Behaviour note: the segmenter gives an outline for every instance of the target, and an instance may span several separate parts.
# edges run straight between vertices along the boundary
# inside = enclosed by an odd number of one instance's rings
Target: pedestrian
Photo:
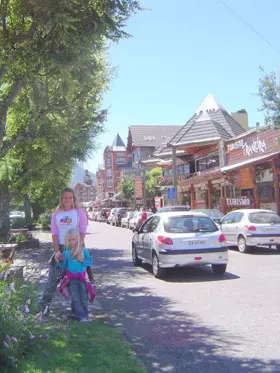
[[[56,290],[57,285],[65,274],[65,270],[63,268],[59,268],[56,264],[63,260],[64,239],[66,234],[69,229],[73,228],[77,229],[80,235],[80,241],[82,246],[84,246],[84,242],[87,226],[87,219],[85,211],[78,207],[74,191],[72,188],[64,188],[61,193],[59,205],[56,210],[52,215],[51,222],[51,229],[54,252],[49,262],[50,263],[48,280],[42,296],[39,301],[40,308],[41,312],[37,315],[40,317],[49,313],[50,305]],[[89,276],[91,281],[93,276]],[[89,266],[87,270],[91,270]]]
[[[188,201],[186,204],[187,211],[191,210],[191,207]]]
[[[59,290],[68,300],[71,296],[71,308],[74,315],[75,319],[81,322],[85,322],[88,321],[88,299],[91,303],[94,301],[96,294],[92,285],[88,279],[86,270],[88,266],[92,265],[92,261],[88,250],[80,245],[80,235],[76,229],[69,229],[65,236],[65,249],[63,252],[63,261],[56,266],[67,271],[59,287]]]
[[[141,225],[144,224],[144,223],[147,219],[147,214],[146,209],[144,206],[141,211],[139,212],[141,212],[141,216],[139,220],[136,228],[138,228],[136,229],[140,228]]]
[[[156,204],[154,204],[151,209],[151,211],[154,215],[157,211],[157,209],[155,205]]]

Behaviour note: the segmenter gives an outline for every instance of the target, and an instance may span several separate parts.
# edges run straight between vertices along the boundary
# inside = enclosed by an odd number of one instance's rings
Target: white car
[[[134,229],[139,225],[142,215],[143,212],[141,211],[135,211],[133,217],[130,219],[129,224],[129,229],[133,230]],[[153,214],[152,212],[146,211],[147,215],[147,218],[151,217]]]
[[[125,215],[121,220],[121,227],[126,228],[130,227],[129,226],[129,222],[132,217],[133,217],[134,213],[134,211],[128,211],[128,213],[127,211]]]
[[[228,246],[237,246],[240,253],[245,253],[249,252],[251,248],[258,246],[271,246],[276,245],[277,250],[280,251],[280,216],[273,211],[261,209],[240,209],[229,213],[223,217],[220,224],[220,228],[227,240]]]
[[[25,217],[25,213],[21,211],[11,211],[9,215],[10,219],[11,220],[20,219],[24,219]]]
[[[228,249],[225,237],[211,218],[202,213],[192,211],[188,212],[169,212],[156,214],[146,221],[134,235],[132,241],[132,260],[135,266],[140,264],[144,261],[152,265],[153,273],[155,277],[159,278],[164,276],[167,268],[173,268],[185,266],[207,265],[211,264],[215,274],[222,275],[226,270],[228,259]]]
[[[112,225],[113,223],[114,215],[117,209],[118,208],[112,208],[109,215],[107,219],[107,224],[108,224]]]

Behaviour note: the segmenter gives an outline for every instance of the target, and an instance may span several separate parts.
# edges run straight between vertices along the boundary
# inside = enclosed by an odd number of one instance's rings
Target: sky
[[[109,90],[104,96],[104,108],[108,108],[108,116],[104,132],[97,140],[98,149],[83,166],[95,173],[99,164],[103,164],[103,151],[106,146],[111,145],[118,132],[126,145],[129,125],[153,124],[184,125],[195,112],[207,94],[212,93],[220,104],[230,113],[245,108],[249,116],[249,124],[252,128],[257,122],[264,123],[264,113],[260,111],[261,101],[257,95],[259,80],[263,75],[258,67],[262,67],[265,73],[275,72],[280,74],[280,29],[279,25],[280,4],[279,0],[146,0],[142,0],[142,5],[147,9],[131,17],[128,22],[125,31],[133,36],[128,39],[123,39],[117,44],[111,45],[108,52],[111,65],[117,69]]]

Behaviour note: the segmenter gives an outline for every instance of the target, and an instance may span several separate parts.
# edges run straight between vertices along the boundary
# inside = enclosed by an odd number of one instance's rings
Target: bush
[[[0,283],[0,372],[9,372],[11,367],[16,367],[21,359],[26,353],[34,332],[34,318],[31,314],[37,311],[37,305],[34,288],[19,281],[10,283],[4,281]]]
[[[49,230],[51,223],[51,215],[48,213],[44,213],[40,215],[38,223],[41,225],[42,229],[47,230]]]
[[[24,228],[26,227],[26,223],[24,218],[17,218],[11,221],[11,228],[14,229],[19,229]]]

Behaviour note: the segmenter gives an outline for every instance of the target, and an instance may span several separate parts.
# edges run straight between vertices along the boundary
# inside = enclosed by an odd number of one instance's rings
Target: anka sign
[[[246,142],[242,139],[228,145],[227,148],[228,152],[230,152],[237,149],[242,148],[244,156],[249,157],[256,154],[260,154],[265,153],[266,149],[267,151],[267,146],[265,141],[258,138],[252,140],[252,142],[248,143]]]

